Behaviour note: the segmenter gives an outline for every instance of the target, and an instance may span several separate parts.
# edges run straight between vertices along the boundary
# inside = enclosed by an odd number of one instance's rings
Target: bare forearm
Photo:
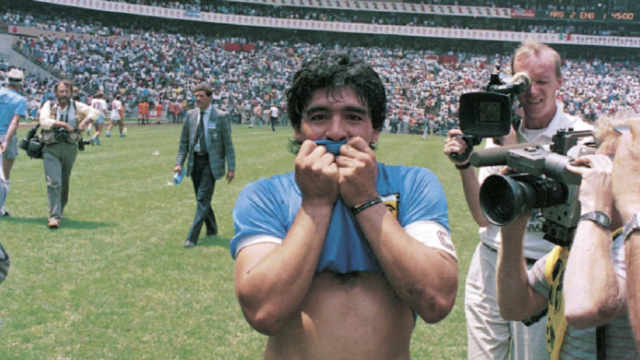
[[[14,135],[15,134],[20,121],[21,117],[20,115],[15,115],[12,120],[7,130],[5,140],[6,141],[8,142]]]
[[[521,321],[529,317],[539,310],[540,295],[538,295],[529,283],[527,273],[527,268],[524,260],[523,249],[524,224],[513,223],[502,228],[502,244],[499,252],[497,270],[498,302],[501,316],[507,320]]]
[[[479,226],[485,227],[490,224],[482,212],[479,199],[480,186],[475,168],[471,167],[460,171],[466,201],[470,211],[474,219]]]
[[[315,274],[317,264],[324,242],[331,215],[331,208],[323,209],[306,209],[302,206],[291,228],[282,243],[263,257],[259,262],[237,269],[236,276],[236,291],[244,313],[249,321],[257,330],[266,334],[277,333],[281,327],[300,306],[308,291]],[[251,246],[241,251],[252,251]],[[238,256],[238,261],[241,261],[242,252]]]
[[[605,323],[619,314],[620,309],[624,308],[626,292],[620,289],[618,279],[613,267],[611,256],[612,243],[610,232],[589,221],[582,221],[578,227],[570,253],[567,265],[564,284],[565,306],[565,314],[570,325],[579,328],[586,328]]]
[[[450,255],[420,243],[407,234],[392,213],[390,213],[382,203],[356,215],[358,222],[375,253],[391,285],[400,298],[426,321],[430,323],[436,322],[442,319],[450,312],[454,302],[457,290],[457,276],[458,272],[456,260]]]
[[[640,232],[635,232],[631,234],[629,239],[626,244],[627,283],[628,291],[629,295],[628,300],[629,313],[637,346],[640,347]]]

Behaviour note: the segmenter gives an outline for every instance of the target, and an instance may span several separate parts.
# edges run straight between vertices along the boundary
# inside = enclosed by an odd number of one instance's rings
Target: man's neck
[[[527,117],[526,114],[523,118],[523,126],[528,129],[533,130],[537,130],[547,128],[554,118],[557,111],[557,104],[553,112],[549,114],[542,116],[533,118],[531,117]]]

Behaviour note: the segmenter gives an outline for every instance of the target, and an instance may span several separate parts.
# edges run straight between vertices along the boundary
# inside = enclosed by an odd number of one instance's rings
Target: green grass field
[[[219,236],[202,238],[196,248],[186,250],[182,247],[195,212],[195,199],[189,178],[179,186],[170,186],[180,132],[180,126],[129,126],[126,139],[102,136],[102,146],[87,146],[86,151],[79,154],[72,174],[70,200],[60,230],[47,230],[47,201],[43,167],[41,160],[30,160],[21,149],[12,173],[11,188],[6,207],[13,217],[0,219],[0,240],[12,259],[9,276],[0,287],[0,359],[260,359],[267,339],[251,329],[243,317],[233,291],[233,260],[229,254],[228,243],[233,234],[232,210],[238,194],[245,185],[257,179],[293,170],[294,157],[285,147],[293,134],[291,128],[278,128],[274,134],[266,127],[259,129],[236,126],[232,128],[237,160],[236,179],[230,184],[217,182],[213,202],[219,225]],[[379,161],[391,164],[415,165],[431,169],[440,179],[448,197],[453,235],[459,258],[459,290],[455,308],[446,319],[434,326],[418,321],[411,343],[411,354],[414,359],[466,359],[466,337],[463,307],[464,280],[473,250],[478,241],[477,228],[467,210],[458,173],[442,153],[443,137],[422,140],[420,136],[382,134],[376,154]],[[18,136],[22,138],[28,129],[20,129]]]

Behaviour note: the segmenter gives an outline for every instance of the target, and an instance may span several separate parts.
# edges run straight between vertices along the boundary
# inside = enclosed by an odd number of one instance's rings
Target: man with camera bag
[[[61,80],[56,84],[55,91],[56,101],[46,101],[41,108],[40,123],[43,130],[41,141],[44,145],[43,152],[43,160],[46,180],[49,209],[49,218],[47,226],[53,229],[58,228],[65,207],[67,203],[70,184],[70,176],[76,157],[78,149],[77,143],[82,142],[82,132],[87,128],[89,124],[96,120],[99,114],[97,110],[81,102],[71,100],[72,92],[72,83],[68,80]]]
[[[547,356],[545,345],[545,322],[541,321],[527,326],[519,322],[508,322],[500,316],[497,299],[496,268],[501,240],[500,228],[489,223],[483,213],[479,203],[479,190],[482,183],[488,176],[500,172],[502,167],[483,167],[477,176],[468,159],[459,162],[451,154],[463,154],[469,146],[461,137],[464,133],[459,129],[451,129],[445,144],[444,152],[460,171],[467,204],[476,223],[481,227],[479,232],[481,240],[474,253],[465,285],[465,313],[467,321],[468,359],[507,359],[511,352],[511,359],[541,359]],[[526,40],[515,52],[512,61],[512,74],[524,73],[531,79],[531,86],[517,97],[524,113],[522,121],[505,137],[487,140],[486,148],[519,143],[534,142],[543,145],[550,145],[552,136],[561,128],[574,128],[578,130],[587,130],[591,127],[579,119],[563,113],[563,104],[556,100],[556,94],[563,84],[560,55],[547,45]],[[529,267],[552,249],[553,244],[543,239],[542,225],[537,217],[532,217],[527,224],[524,243],[524,257]]]
[[[569,164],[565,169],[582,177],[579,193],[580,218],[572,243],[564,247],[558,246],[539,260],[527,271],[523,253],[523,238],[531,213],[520,216],[502,228],[502,241],[498,265],[498,299],[501,313],[504,318],[521,322],[547,307],[547,347],[550,359],[639,359],[640,355],[635,346],[627,310],[625,250],[622,232],[622,217],[613,201],[611,176],[613,165],[612,158],[618,151],[621,135],[615,127],[627,125],[629,118],[624,114],[600,117],[597,124],[596,138],[600,145],[596,154],[578,157],[573,164]]]
[[[26,99],[19,92],[23,78],[23,73],[19,70],[15,68],[6,73],[7,79],[7,87],[0,90],[0,217],[9,216],[9,214],[4,207],[10,188],[10,175],[15,159],[18,155],[17,138],[15,135],[21,118],[26,117]]]

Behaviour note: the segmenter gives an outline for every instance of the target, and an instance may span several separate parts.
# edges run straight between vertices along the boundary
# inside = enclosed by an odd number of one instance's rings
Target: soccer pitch
[[[190,178],[178,186],[171,185],[181,125],[129,126],[126,138],[101,136],[102,146],[87,146],[86,151],[78,153],[71,178],[70,197],[60,229],[48,230],[46,188],[42,160],[30,160],[22,149],[12,171],[11,190],[6,206],[12,217],[0,219],[0,240],[11,257],[11,267],[8,278],[0,287],[0,359],[261,359],[266,338],[250,328],[244,319],[234,295],[233,276],[234,263],[227,244],[233,235],[232,211],[238,194],[245,185],[260,178],[293,170],[294,155],[287,151],[287,142],[294,137],[291,127],[278,127],[274,134],[266,125],[260,129],[234,125],[232,129],[237,161],[236,177],[232,183],[217,181],[212,204],[218,221],[219,233],[216,237],[201,237],[197,247],[188,250],[182,247],[194,216],[196,203]],[[411,353],[413,359],[466,359],[466,335],[463,305],[464,281],[473,251],[478,241],[477,228],[467,209],[458,172],[442,153],[443,137],[432,137],[425,140],[416,135],[395,135],[383,133],[376,154],[379,162],[425,167],[432,170],[443,184],[449,204],[450,222],[459,259],[459,288],[455,307],[447,319],[430,326],[419,319],[412,338]],[[20,129],[17,136],[21,139],[29,129]]]

